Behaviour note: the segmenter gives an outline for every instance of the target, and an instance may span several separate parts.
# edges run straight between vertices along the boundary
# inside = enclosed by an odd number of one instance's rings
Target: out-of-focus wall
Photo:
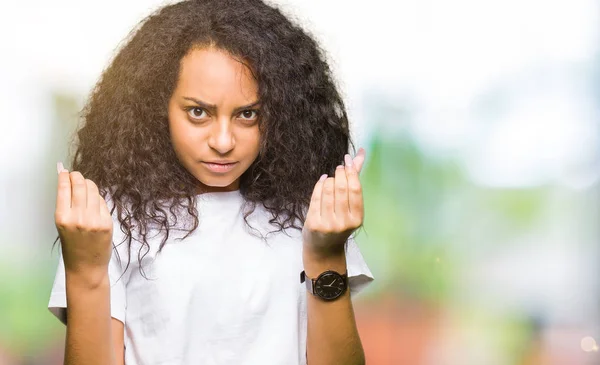
[[[368,159],[362,174],[366,211],[365,225],[358,242],[377,280],[355,303],[358,323],[369,364],[454,365],[584,365],[600,363],[596,341],[600,341],[598,274],[600,143],[599,123],[600,99],[599,4],[591,0],[390,1],[374,0],[369,2],[284,0],[273,2],[309,29],[325,48],[346,100],[357,145],[366,147]],[[157,1],[6,1],[0,4],[0,105],[2,129],[0,136],[0,320],[0,364],[59,364],[63,355],[64,327],[45,309],[58,257],[51,247],[55,237],[53,215],[56,184],[55,161],[67,161],[67,146],[77,122],[77,114],[90,90],[122,39],[138,21],[165,2]]]

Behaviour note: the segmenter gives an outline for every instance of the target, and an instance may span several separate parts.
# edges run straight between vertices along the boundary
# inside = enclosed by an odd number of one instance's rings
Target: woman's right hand
[[[97,285],[98,281],[106,279],[108,272],[108,265],[111,257],[112,245],[113,221],[106,202],[99,193],[97,185],[92,181],[83,177],[81,173],[75,171],[69,173],[60,162],[57,166],[58,172],[58,184],[55,217],[55,222],[60,239],[66,275],[75,275],[88,285]]]

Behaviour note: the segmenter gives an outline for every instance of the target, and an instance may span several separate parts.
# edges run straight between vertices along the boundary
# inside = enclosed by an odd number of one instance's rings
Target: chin
[[[231,185],[232,183],[233,182],[230,182],[226,183],[204,183],[207,187],[220,188],[225,188]]]
[[[236,179],[230,179],[232,178],[226,179],[227,178],[217,179],[212,178],[210,179],[201,179],[197,177],[197,179],[205,188],[212,189],[218,189],[237,190],[235,189],[227,189],[230,187],[236,182]]]

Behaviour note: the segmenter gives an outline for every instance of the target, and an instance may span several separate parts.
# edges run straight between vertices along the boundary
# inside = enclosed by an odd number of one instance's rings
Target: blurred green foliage
[[[447,246],[458,232],[449,214],[453,208],[451,199],[458,199],[451,195],[466,182],[457,164],[452,161],[436,161],[426,155],[406,133],[399,132],[395,135],[380,133],[375,134],[367,149],[368,160],[361,178],[364,187],[365,215],[364,229],[357,238],[369,263],[376,268],[378,289],[425,300],[438,301],[446,295],[453,277],[452,267],[455,263]]]
[[[18,280],[6,280],[0,287],[0,309],[2,326],[0,326],[0,344],[8,349],[10,353],[34,355],[44,350],[56,341],[56,335],[64,331],[64,326],[47,310],[47,305],[56,267],[48,262],[29,262],[25,271],[22,264],[16,265],[15,261],[3,259],[0,262],[0,277],[18,277]]]
[[[365,204],[365,223],[357,238],[364,254],[378,276],[371,294],[376,296],[383,292],[394,292],[401,296],[435,303],[448,298],[454,285],[459,279],[458,267],[469,263],[465,253],[471,250],[479,250],[496,243],[507,235],[515,236],[535,226],[539,221],[548,205],[549,189],[544,187],[516,189],[498,189],[478,186],[472,183],[462,168],[459,160],[450,155],[439,158],[426,153],[406,131],[400,129],[394,133],[374,133],[367,149],[368,159],[361,177],[363,183]],[[483,228],[488,231],[488,239],[476,242],[477,247],[472,246],[474,238],[480,235]]]

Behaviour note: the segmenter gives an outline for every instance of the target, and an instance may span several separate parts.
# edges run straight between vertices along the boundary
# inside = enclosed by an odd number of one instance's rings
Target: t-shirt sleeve
[[[374,277],[366,263],[354,238],[354,234],[347,240],[346,251],[346,257],[348,277],[349,288],[351,296],[358,294],[374,280]]]
[[[114,248],[108,269],[110,284],[110,294],[111,316],[125,323],[126,304],[125,275],[122,275],[123,271]],[[60,246],[57,251],[59,252],[59,260],[54,282],[51,292],[48,307],[51,313],[55,315],[62,323],[66,324],[66,310],[67,306],[65,280],[65,268]]]

